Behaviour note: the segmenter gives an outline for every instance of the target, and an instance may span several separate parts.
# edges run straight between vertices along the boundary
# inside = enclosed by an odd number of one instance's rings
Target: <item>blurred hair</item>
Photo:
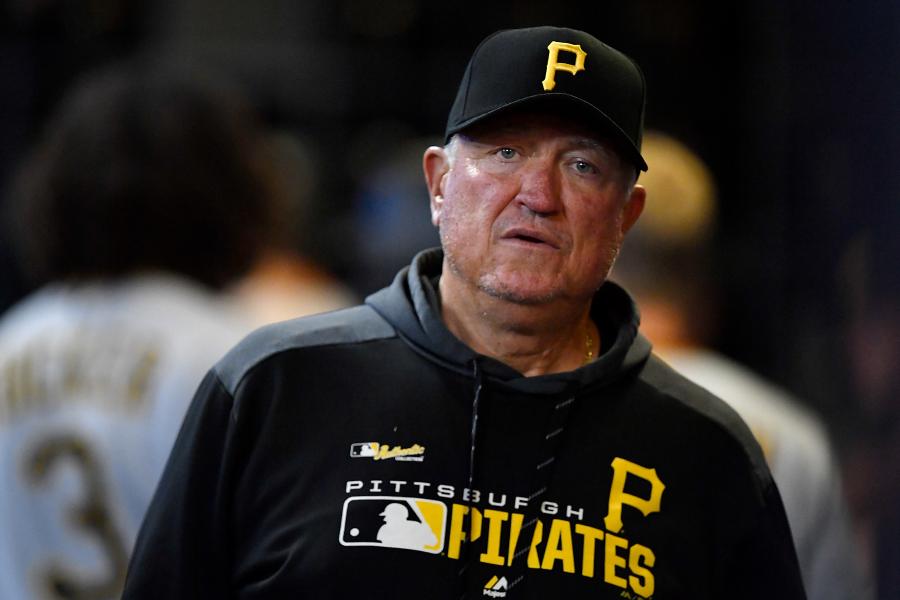
[[[714,278],[714,263],[717,203],[717,189],[711,172],[699,156],[685,144],[662,132],[648,130],[644,136],[642,152],[650,168],[641,175],[641,184],[647,189],[647,200],[641,217],[627,235],[613,271],[613,278],[631,291],[640,302],[659,298],[685,315],[692,329],[691,333],[698,341],[710,342],[716,329],[717,287]]]
[[[218,289],[244,273],[254,262],[270,226],[272,205],[278,186],[266,156],[265,136],[250,108],[236,91],[206,78],[170,67],[131,62],[108,68],[83,80],[65,99],[16,177],[9,200],[11,235],[24,270],[37,285],[51,280],[115,277],[146,270],[168,270]]]

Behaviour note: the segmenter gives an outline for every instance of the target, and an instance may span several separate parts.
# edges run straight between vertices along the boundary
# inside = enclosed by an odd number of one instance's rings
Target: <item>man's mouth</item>
[[[521,236],[516,236],[516,239],[518,239],[529,242],[536,243],[544,243],[543,241],[537,238],[526,235],[519,235]]]
[[[555,241],[553,237],[546,233],[528,228],[514,228],[507,231],[503,234],[502,239],[514,240],[529,244],[548,246],[555,249],[559,249],[559,244]]]

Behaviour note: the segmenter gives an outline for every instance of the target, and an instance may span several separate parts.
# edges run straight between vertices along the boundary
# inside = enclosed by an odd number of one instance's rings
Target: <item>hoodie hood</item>
[[[558,394],[570,389],[609,384],[645,362],[650,353],[650,343],[638,333],[639,316],[634,302],[622,288],[608,281],[599,289],[592,303],[591,316],[603,333],[603,350],[596,360],[573,371],[531,377],[527,377],[501,362],[475,352],[452,334],[443,323],[438,288],[443,260],[443,251],[437,248],[420,252],[409,265],[399,272],[390,286],[366,298],[365,302],[395,327],[401,337],[416,351],[429,359],[455,371],[472,374],[475,362],[492,386],[508,387],[520,392],[539,394]]]

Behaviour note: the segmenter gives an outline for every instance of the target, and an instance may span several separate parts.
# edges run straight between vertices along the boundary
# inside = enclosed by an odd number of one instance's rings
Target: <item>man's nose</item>
[[[550,214],[559,210],[559,199],[558,178],[552,164],[548,161],[532,158],[522,170],[521,175],[521,184],[515,200],[536,214]]]

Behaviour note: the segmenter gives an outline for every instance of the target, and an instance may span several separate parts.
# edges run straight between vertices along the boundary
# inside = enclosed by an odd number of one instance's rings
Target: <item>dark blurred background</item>
[[[0,179],[4,189],[15,166],[68,86],[84,73],[117,58],[135,55],[157,56],[235,78],[269,123],[292,141],[310,179],[308,219],[316,224],[297,231],[297,247],[340,277],[361,296],[381,287],[415,249],[436,243],[418,165],[425,144],[439,142],[445,118],[469,54],[480,39],[499,28],[551,23],[584,29],[634,57],[644,69],[649,85],[647,125],[679,137],[708,163],[719,185],[720,215],[715,268],[722,291],[716,347],[790,390],[824,417],[839,448],[853,505],[881,580],[881,597],[899,597],[900,435],[900,301],[900,2],[869,0],[760,0],[734,3],[705,0],[639,0],[611,3],[366,1],[362,0],[221,2],[212,0],[7,0],[0,10]],[[0,311],[29,291],[6,243],[0,240]]]

